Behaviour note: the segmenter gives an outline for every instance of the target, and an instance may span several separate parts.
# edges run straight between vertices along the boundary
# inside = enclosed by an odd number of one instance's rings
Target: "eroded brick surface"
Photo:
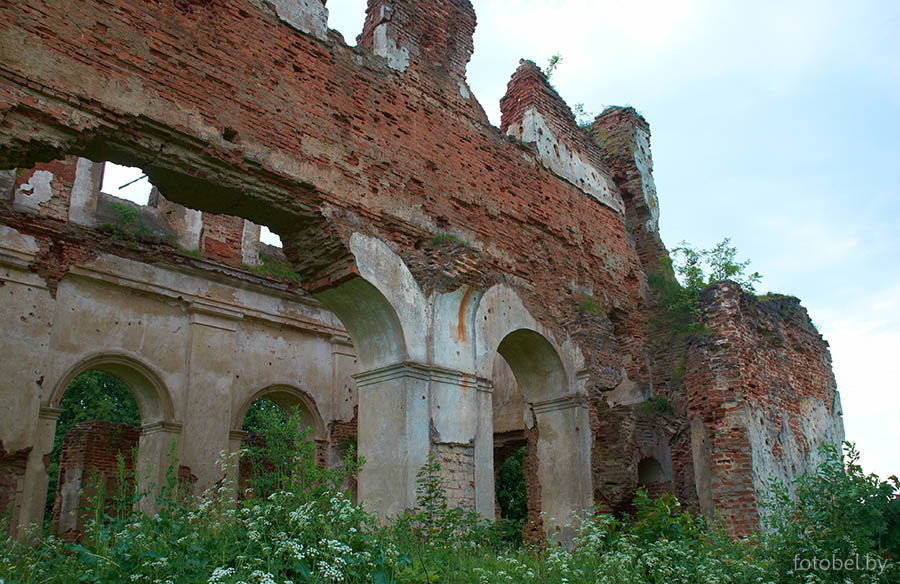
[[[759,504],[767,488],[770,476],[788,481],[811,468],[816,460],[819,444],[838,444],[844,439],[841,412],[827,344],[812,324],[805,310],[796,298],[776,294],[760,299],[742,292],[736,283],[724,282],[706,289],[701,298],[703,305],[703,322],[710,334],[693,340],[688,349],[686,387],[690,415],[701,419],[708,430],[710,485],[698,485],[698,490],[709,489],[715,510],[725,518],[736,533],[745,534],[759,527]]]

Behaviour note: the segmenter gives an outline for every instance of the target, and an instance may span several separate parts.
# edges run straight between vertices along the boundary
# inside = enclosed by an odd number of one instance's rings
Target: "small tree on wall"
[[[690,335],[701,334],[705,331],[699,322],[699,298],[701,290],[716,282],[727,279],[738,283],[746,293],[755,293],[755,286],[762,278],[759,272],[747,273],[751,260],[738,261],[736,247],[732,246],[730,238],[726,237],[710,249],[698,249],[685,242],[671,251],[671,256],[662,257],[660,268],[649,276],[648,282],[657,295],[657,305],[656,324],[675,335]]]

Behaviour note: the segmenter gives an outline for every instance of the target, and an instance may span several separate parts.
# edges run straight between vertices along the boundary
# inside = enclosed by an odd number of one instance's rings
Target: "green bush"
[[[899,500],[894,496],[900,486],[895,476],[884,482],[873,474],[866,475],[858,463],[859,455],[854,445],[847,443],[842,451],[834,445],[823,446],[824,459],[815,470],[800,477],[793,486],[793,495],[787,486],[776,483],[766,504],[769,510],[766,522],[769,533],[763,540],[764,546],[778,573],[789,575],[783,582],[804,582],[811,581],[824,583],[865,582],[900,582],[900,567],[897,563],[900,541],[896,528]],[[860,571],[857,559],[862,565],[875,563],[879,569]],[[851,567],[837,567],[835,560],[844,563],[852,561]],[[828,569],[820,569],[827,561]]]

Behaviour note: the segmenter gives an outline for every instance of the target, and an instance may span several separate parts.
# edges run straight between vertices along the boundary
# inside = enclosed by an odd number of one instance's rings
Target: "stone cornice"
[[[193,312],[201,312],[227,317],[234,314],[238,318],[252,318],[330,337],[349,339],[345,330],[337,326],[310,318],[305,318],[298,316],[289,316],[238,302],[215,299],[198,295],[186,289],[176,288],[162,284],[151,278],[142,278],[94,264],[72,266],[69,273],[72,275],[154,295],[178,300],[187,303]],[[300,300],[281,293],[269,294],[269,292],[278,292],[260,287],[260,289],[250,291],[257,294],[272,296],[289,302],[324,310],[320,304]],[[165,266],[152,265],[152,268],[191,276],[203,280],[210,280],[209,274],[198,269],[195,273],[190,273],[186,270],[172,270]],[[115,256],[107,256],[130,262],[133,261]],[[138,262],[133,262],[138,265],[148,266]]]

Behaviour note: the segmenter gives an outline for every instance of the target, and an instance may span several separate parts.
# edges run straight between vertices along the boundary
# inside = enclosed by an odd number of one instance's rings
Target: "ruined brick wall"
[[[25,166],[39,157],[74,152],[140,166],[168,199],[208,211],[242,216],[273,228],[285,241],[285,250],[308,288],[321,287],[352,272],[345,242],[353,230],[372,233],[391,243],[409,265],[429,266],[423,246],[436,232],[449,231],[469,242],[477,257],[474,270],[482,283],[507,280],[523,293],[529,309],[553,330],[571,329],[580,296],[586,289],[611,308],[637,314],[641,270],[637,254],[627,240],[622,213],[600,202],[536,162],[534,157],[491,127],[476,100],[438,71],[411,68],[401,74],[365,51],[304,35],[256,5],[238,0],[201,4],[183,12],[170,3],[84,1],[62,16],[52,1],[2,7],[0,22],[7,23],[3,38],[22,42],[14,51],[5,46],[0,107],[12,125],[5,131],[3,165]],[[43,111],[44,126],[63,133],[54,136],[32,131],[28,141],[16,136],[36,108]],[[435,52],[445,51],[458,61],[466,54],[467,41],[429,36]],[[42,91],[71,97],[42,107],[24,77],[40,82]],[[427,10],[454,10],[454,21],[471,10],[467,2],[434,3]],[[601,356],[588,348],[592,360],[633,363],[611,348]],[[111,89],[122,83],[135,87],[126,100]],[[634,338],[623,353],[639,352],[640,338]],[[475,24],[459,23],[455,39]],[[14,55],[28,53],[27,64]],[[87,116],[93,121],[70,127]],[[138,116],[133,104],[144,103]]]
[[[650,145],[650,128],[645,119],[631,107],[608,107],[595,118],[588,131],[594,143],[599,147],[603,161],[609,167],[613,182],[617,186],[625,204],[628,233],[633,238],[642,263],[649,274],[659,268],[659,260],[668,255],[659,233],[659,203],[653,176],[653,166]]]
[[[731,282],[721,282],[705,290],[701,295],[702,322],[710,334],[691,340],[687,356],[686,390],[694,436],[695,460],[701,505],[722,515],[735,533],[745,534],[759,527],[760,503],[767,489],[770,476],[788,482],[814,465],[818,459],[817,450],[821,444],[843,441],[841,410],[827,345],[796,298],[774,295],[760,298],[742,293],[739,286]]]
[[[242,241],[244,230],[244,220],[239,217],[217,214],[204,213],[202,217],[202,228],[200,240],[200,250],[204,256],[212,260],[235,266],[241,266],[243,260],[242,249]]]
[[[13,208],[19,211],[29,211],[48,217],[64,221],[68,220],[70,193],[75,180],[75,168],[70,159],[50,162],[35,168],[21,170],[16,175]]]
[[[119,488],[117,465],[117,457],[122,454],[125,464],[124,471],[126,480],[133,481],[135,454],[140,436],[140,428],[124,424],[96,420],[78,424],[69,429],[63,441],[60,459],[58,484],[52,518],[53,523],[60,533],[81,531],[86,511],[80,509],[89,505],[98,488],[103,488],[108,506],[114,507],[115,503],[108,498],[116,495]],[[129,488],[134,488],[134,484],[130,482]]]
[[[630,512],[635,491],[639,487],[646,487],[652,497],[667,491],[674,494],[682,504],[690,508],[696,508],[696,495],[692,474],[686,474],[674,455],[674,450],[679,447],[679,438],[686,425],[682,418],[672,411],[659,411],[646,406],[646,402],[638,405],[612,407],[596,400],[591,407],[591,426],[593,441],[592,468],[595,504],[604,511],[617,513]],[[641,475],[641,464],[649,459],[660,465],[661,476],[648,483]]]
[[[255,286],[321,291],[356,274],[348,242],[353,231],[375,236],[400,255],[425,292],[505,283],[517,290],[529,312],[560,339],[573,338],[585,360],[579,375],[590,398],[595,492],[612,509],[623,507],[637,482],[639,461],[655,451],[672,466],[672,489],[683,501],[710,509],[714,500],[741,529],[755,521],[759,480],[769,461],[810,460],[814,436],[835,434],[833,387],[826,351],[802,322],[772,315],[754,305],[747,309],[777,338],[801,340],[774,347],[760,341],[765,334],[742,323],[745,300],[710,299],[706,317],[715,334],[692,345],[686,357],[683,342],[650,335],[647,277],[666,253],[658,235],[658,213],[646,121],[631,108],[611,108],[597,118],[587,134],[576,125],[571,111],[532,62],[523,62],[513,76],[501,105],[502,128],[493,128],[464,82],[476,18],[468,0],[371,0],[359,47],[348,47],[324,29],[324,3],[309,2],[315,13],[295,15],[284,1],[155,2],[150,0],[87,0],[62,7],[56,1],[0,4],[0,167],[25,169],[0,176],[0,221],[33,238],[41,252],[31,268],[47,281],[50,292],[73,265],[88,262],[104,252],[150,264],[193,265],[197,262],[166,241],[113,241],[101,231],[64,222],[76,167],[74,154],[141,167],[169,202],[203,210],[202,220],[166,203],[162,212],[170,225],[198,222],[196,235],[178,243],[220,263],[200,266],[220,280],[242,265],[243,218],[273,228],[283,239],[285,254],[302,281],[276,282],[240,275]],[[528,446],[525,461],[531,533],[541,533],[535,426],[524,429]],[[441,445],[460,497],[467,498],[468,456],[463,447]],[[650,420],[635,411],[635,404],[652,396],[667,398],[675,410],[671,417]],[[36,214],[18,212],[14,192],[27,184],[41,192]],[[354,424],[332,428],[332,443],[357,432]],[[460,242],[436,246],[434,236],[451,235]],[[749,355],[766,350],[763,369]],[[796,444],[777,430],[780,418]],[[688,377],[676,375],[683,358]],[[773,464],[785,473],[797,466]]]

